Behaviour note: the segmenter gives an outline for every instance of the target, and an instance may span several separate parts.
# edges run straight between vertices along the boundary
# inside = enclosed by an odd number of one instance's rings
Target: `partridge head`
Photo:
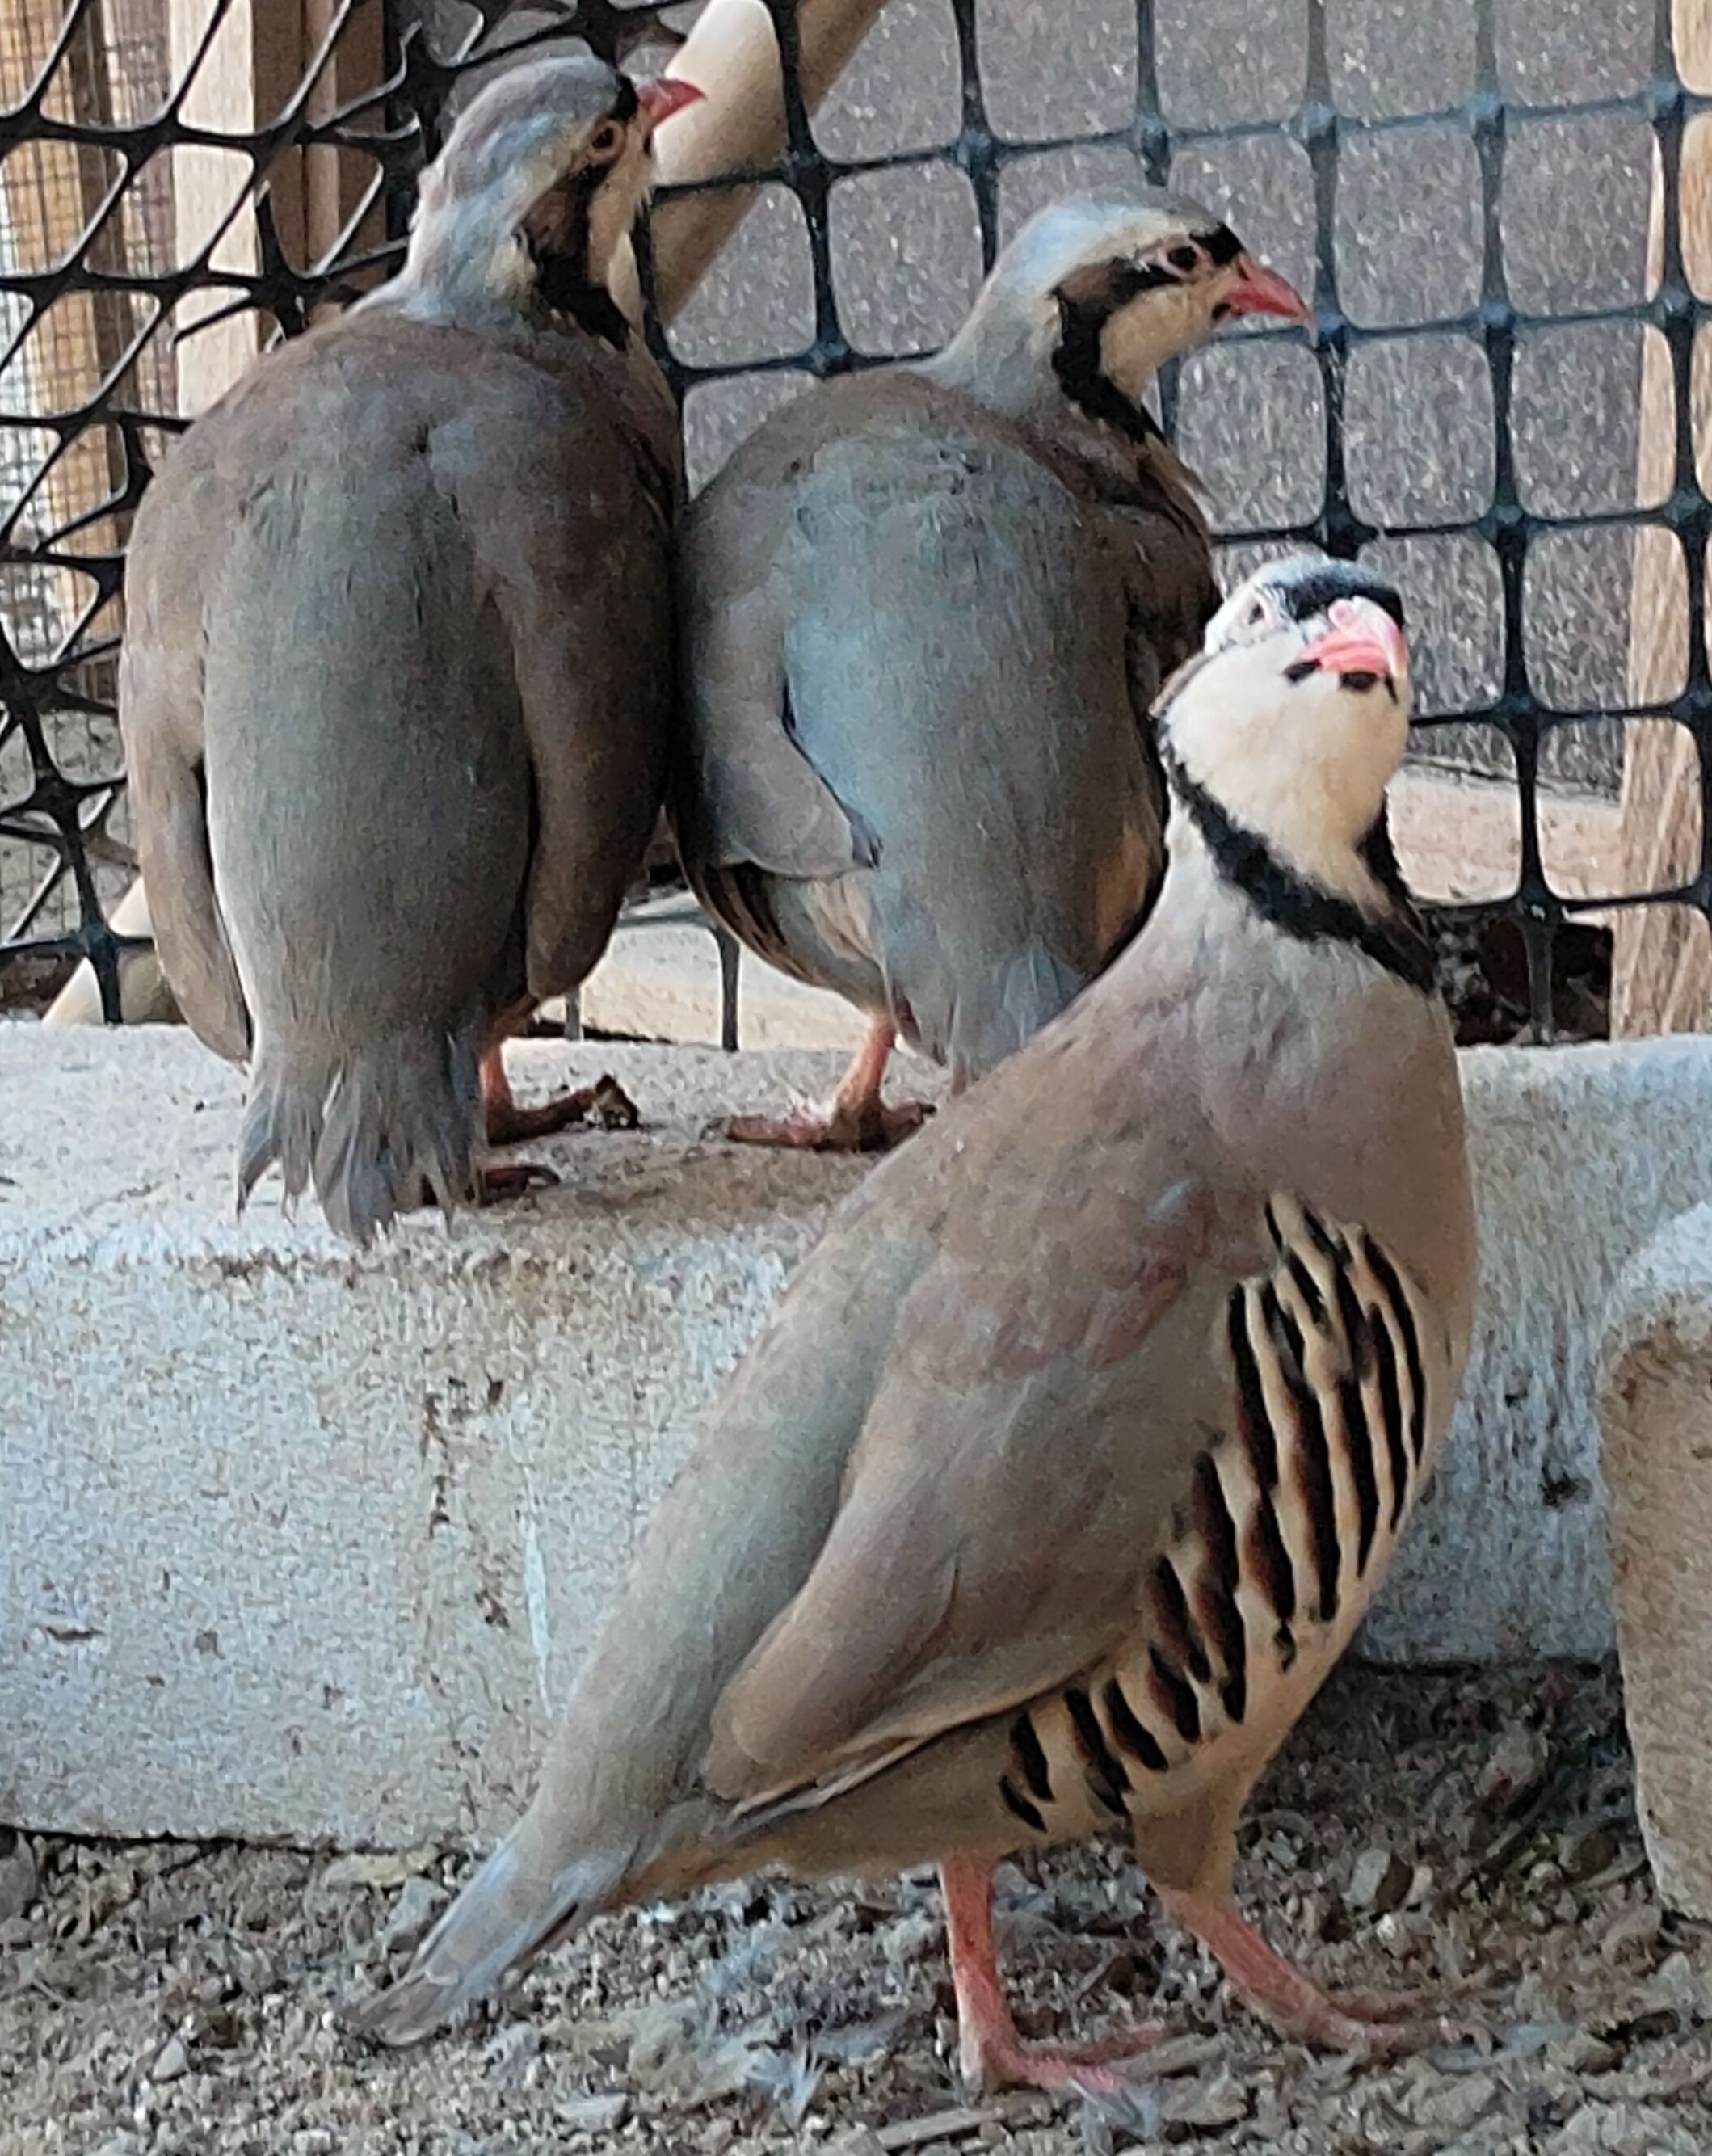
[[[276,1161],[290,1199],[311,1182],[333,1226],[363,1244],[428,1191],[446,1207],[503,1187],[505,1173],[478,1167],[483,1142],[532,1136],[581,1117],[588,1093],[522,1111],[510,1100],[500,1044],[544,997],[572,990],[597,959],[661,802],[670,701],[668,540],[679,486],[675,418],[664,384],[606,290],[605,271],[647,186],[652,129],[696,93],[686,84],[633,85],[589,57],[519,64],[474,97],[426,175],[402,270],[345,316],[270,356],[188,433],[141,506],[130,556],[120,700],[145,885],[164,970],[191,1024],[217,1050],[251,1067],[238,1174],[240,1200]]]
[[[1303,321],[1303,303],[1209,211],[1159,191],[1131,187],[1074,198],[1041,213],[1002,254],[964,328],[930,362],[824,384],[776,417],[741,447],[688,516],[680,555],[686,727],[674,809],[687,874],[713,915],[765,959],[851,1000],[869,1017],[868,1040],[830,1106],[733,1126],[738,1138],[812,1146],[881,1146],[919,1123],[920,1111],[884,1108],[880,1079],[898,1035],[951,1070],[954,1091],[992,1068],[1061,1009],[1135,930],[1158,880],[1162,797],[1147,710],[1163,676],[1192,652],[1217,599],[1207,531],[1192,486],[1144,402],[1156,368],[1234,315],[1262,311]]]
[[[1266,315],[1299,326],[1310,322],[1309,310],[1287,280],[1253,257],[1225,222],[1191,199],[1165,192],[1119,186],[1053,204],[1026,224],[997,262],[961,331],[922,371],[938,379],[967,385],[994,408],[1036,419],[1049,434],[1064,431],[1060,396],[1086,419],[1125,436],[1157,437],[1157,425],[1143,402],[1161,367],[1205,341],[1227,320]]]
[[[1209,1946],[1243,1992],[1291,2034],[1332,2045],[1397,2044],[1426,2028],[1327,1995],[1243,1922],[1233,1900],[1233,1833],[1248,1790],[1351,1636],[1434,1460],[1468,1351],[1474,1251],[1456,1064],[1425,943],[1384,841],[1384,787],[1402,750],[1409,686],[1397,595],[1368,573],[1314,559],[1270,567],[1236,595],[1160,701],[1170,807],[1167,870],[1149,922],[1098,981],[846,1201],[711,1414],[579,1676],[534,1803],[394,1986],[356,2015],[383,2041],[413,2042],[598,1908],[672,1894],[775,1861],[812,1875],[941,1864],[967,2072],[978,2078],[1099,2086],[1102,2056],[1024,2046],[1007,2012],[992,1950],[990,1876],[1000,1857],[1124,1825],[1167,1909]]]
[[[512,65],[496,75],[465,108],[443,151],[423,175],[405,267],[384,300],[423,319],[491,320],[503,329],[520,316],[541,327],[577,328],[622,346],[630,334],[607,288],[616,252],[630,234],[652,182],[652,136],[656,126],[702,95],[691,83],[663,78],[638,85],[592,59],[574,56]]]

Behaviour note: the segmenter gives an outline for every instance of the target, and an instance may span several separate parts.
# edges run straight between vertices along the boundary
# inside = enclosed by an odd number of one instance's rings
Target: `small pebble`
[[[157,2084],[169,2083],[182,2077],[188,2071],[189,2061],[187,2048],[181,2038],[175,2035],[167,2041],[156,2056],[149,2077]]]
[[[609,2093],[591,2093],[561,2101],[555,2107],[559,2121],[572,2130],[592,2133],[611,2133],[623,2124],[629,2112],[631,2099],[628,2093],[622,2092]]]
[[[419,1875],[405,1879],[377,1938],[382,1948],[390,1951],[412,1948],[420,1941],[447,1897],[446,1891],[432,1880]]]
[[[21,1918],[37,1897],[38,1885],[37,1867],[30,1842],[11,1827],[0,1828],[0,1922]]]
[[[1387,1915],[1401,1907],[1410,1890],[1413,1876],[1412,1871],[1386,1847],[1371,1847],[1356,1860],[1345,1900],[1351,1908],[1368,1911],[1376,1917]]]
[[[1517,1810],[1543,1780],[1550,1762],[1549,1747],[1542,1732],[1535,1727],[1515,1727],[1506,1730],[1485,1763],[1476,1784],[1476,1799],[1484,1809],[1500,1815]]]

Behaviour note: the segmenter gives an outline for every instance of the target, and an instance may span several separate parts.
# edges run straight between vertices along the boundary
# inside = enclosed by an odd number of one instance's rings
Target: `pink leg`
[[[638,1110],[613,1079],[605,1075],[591,1086],[570,1090],[537,1106],[524,1109],[516,1105],[504,1064],[502,1045],[496,1041],[483,1057],[480,1075],[490,1143],[507,1146],[549,1135],[583,1122],[592,1112],[605,1128],[637,1127]]]
[[[1430,2002],[1417,1998],[1387,1999],[1369,1996],[1339,1998],[1323,1990],[1301,1969],[1279,1953],[1228,1902],[1161,1888],[1159,1897],[1168,1913],[1207,1948],[1238,1994],[1287,2037],[1336,2051],[1390,2054],[1463,2039],[1469,2029],[1430,2010]]]
[[[931,1110],[920,1102],[889,1109],[881,1100],[882,1081],[896,1037],[896,1028],[888,1020],[874,1020],[832,1099],[823,1106],[799,1105],[781,1117],[747,1116],[731,1118],[726,1126],[726,1136],[738,1142],[824,1151],[869,1152],[888,1149],[919,1127]]]
[[[954,1856],[941,1864],[941,1876],[946,1908],[949,1953],[959,2015],[961,2070],[966,2083],[996,2087],[1014,2085],[1110,2094],[1124,2087],[1123,2077],[1111,2071],[1110,2061],[1146,2050],[1166,2034],[1160,2025],[1143,2025],[1080,2051],[1024,2044],[1019,2037],[1006,2000],[997,1965],[992,1907],[992,1864],[971,1858]]]

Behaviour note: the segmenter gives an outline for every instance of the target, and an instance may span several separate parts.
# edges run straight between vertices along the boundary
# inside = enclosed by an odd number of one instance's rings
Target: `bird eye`
[[[1244,616],[1244,626],[1258,627],[1268,617],[1269,609],[1263,598],[1257,595],[1249,603]]]
[[[599,125],[590,139],[587,152],[589,162],[597,163],[609,163],[616,161],[622,152],[626,139],[626,129],[618,121],[608,119]]]
[[[1167,259],[1171,267],[1187,275],[1199,267],[1202,259],[1201,250],[1193,245],[1181,244],[1170,249]]]

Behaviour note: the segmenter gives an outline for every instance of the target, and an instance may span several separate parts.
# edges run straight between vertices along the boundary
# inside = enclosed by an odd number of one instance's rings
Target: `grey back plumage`
[[[743,449],[689,516],[682,553],[687,756],[678,815],[688,869],[712,909],[775,962],[897,1019],[907,1037],[964,1074],[978,1075],[1017,1048],[1094,975],[1140,913],[1159,862],[1159,793],[1145,712],[1162,675],[1187,654],[1215,600],[1205,529],[1175,462],[1162,448],[1122,489],[958,391],[905,372],[833,384],[787,411]]]
[[[477,1067],[506,1014],[576,986],[599,956],[663,796],[671,680],[669,538],[679,483],[675,423],[664,385],[645,354],[587,336],[531,297],[524,242],[510,227],[623,93],[616,74],[595,61],[557,59],[511,71],[470,106],[428,190],[405,271],[349,314],[268,358],[195,426],[141,506],[127,571],[131,619],[120,691],[146,880],[164,964],[192,1024],[213,1047],[252,1065],[238,1178],[240,1199],[274,1161],[292,1197],[312,1183],[334,1228],[362,1243],[428,1193],[447,1208],[469,1196],[483,1137]]]

